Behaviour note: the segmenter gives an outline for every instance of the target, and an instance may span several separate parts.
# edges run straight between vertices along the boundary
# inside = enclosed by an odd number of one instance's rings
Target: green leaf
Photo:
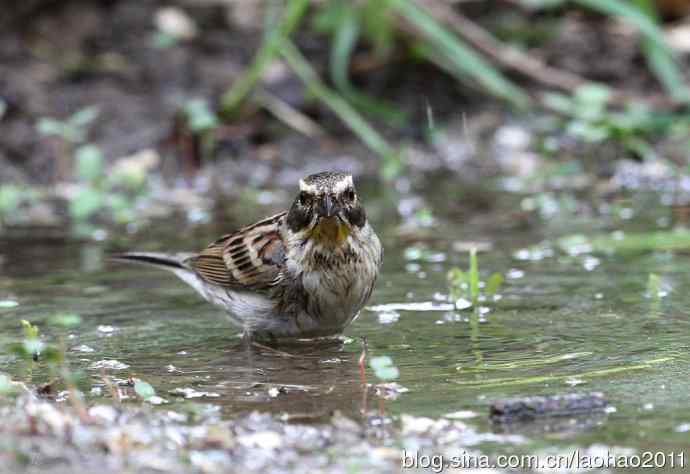
[[[467,273],[457,267],[453,267],[447,274],[447,278],[450,284],[454,286],[458,287],[464,284],[469,284],[469,277]]]
[[[361,7],[361,20],[363,24],[364,35],[373,43],[374,49],[374,53],[380,57],[392,50],[395,40],[395,19],[391,13],[391,9],[390,0],[375,0],[365,2]]]
[[[609,88],[598,84],[591,83],[579,87],[575,92],[574,97],[574,115],[588,123],[602,119],[606,114],[608,102],[611,96],[611,92]]]
[[[100,112],[98,106],[89,106],[79,110],[71,116],[68,120],[71,125],[77,128],[82,128],[94,121],[98,116]]]
[[[563,94],[557,93],[545,93],[543,98],[545,106],[555,111],[569,116],[573,115],[575,106],[573,101],[570,97]]]
[[[491,274],[486,283],[484,290],[485,293],[489,295],[495,294],[503,282],[504,280],[502,274],[498,273]]]
[[[381,368],[392,366],[393,362],[390,356],[378,356],[370,359],[370,364],[371,368],[375,370]]]
[[[26,320],[21,320],[21,323],[25,337],[30,339],[33,338],[38,338],[39,334],[39,332],[38,327],[37,327]]]
[[[91,182],[97,180],[98,178],[102,177],[104,169],[104,158],[100,148],[91,144],[80,146],[76,151],[77,173],[82,180]]]
[[[606,127],[592,122],[580,120],[574,120],[567,125],[567,132],[572,136],[577,137],[589,143],[600,143],[610,137],[610,132]]]
[[[109,201],[109,205],[113,211],[117,212],[120,211],[126,211],[132,209],[133,203],[127,195],[120,193],[115,193],[110,196]]]
[[[73,328],[79,326],[81,322],[81,317],[75,313],[58,313],[50,317],[50,323],[65,328]]]
[[[323,3],[312,18],[311,23],[312,27],[319,33],[332,33],[339,25],[344,14],[345,9],[349,7],[347,1],[328,1]]]
[[[645,140],[641,139],[637,137],[630,137],[623,140],[624,147],[646,161],[651,161],[657,157],[657,153],[654,147],[649,143]]]
[[[65,125],[61,122],[55,119],[44,117],[45,118],[40,118],[37,124],[37,129],[41,134],[49,136],[51,135],[60,136],[62,137],[64,135]]]
[[[609,88],[600,84],[588,83],[577,88],[575,92],[575,100],[580,103],[594,107],[604,107],[610,99],[611,93]]]
[[[218,124],[219,120],[215,114],[211,109],[207,101],[200,99],[191,99],[184,106],[184,111],[186,115],[189,128],[193,132],[203,132],[215,128]]]
[[[152,385],[142,380],[137,379],[134,385],[134,389],[137,395],[143,399],[146,400],[152,397],[156,394],[155,390]]]
[[[46,136],[56,136],[70,143],[81,143],[84,139],[84,132],[79,128],[74,126],[70,123],[61,121],[48,117],[39,119],[37,126],[39,133]]]
[[[393,365],[392,359],[388,356],[378,356],[370,359],[370,365],[374,371],[377,378],[381,380],[396,380],[399,376],[399,369]]]
[[[23,343],[16,342],[18,343],[12,343],[7,346],[8,352],[22,359],[28,359],[32,356],[27,350]]]
[[[375,374],[378,379],[386,381],[395,380],[399,378],[399,369],[396,367],[384,367],[386,368],[376,369]]]
[[[78,194],[69,202],[69,208],[71,216],[77,221],[82,221],[86,220],[101,209],[105,202],[103,194],[101,192],[90,187],[86,187],[78,192]]]
[[[49,346],[41,351],[37,352],[41,355],[42,360],[43,360],[49,364],[56,365],[61,364],[64,360],[64,355],[61,351],[54,347]],[[36,354],[36,352],[33,353]]]

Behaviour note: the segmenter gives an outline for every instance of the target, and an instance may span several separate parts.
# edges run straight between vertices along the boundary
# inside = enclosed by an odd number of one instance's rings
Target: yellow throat
[[[341,245],[347,238],[349,234],[348,228],[341,220],[336,217],[332,217],[328,218],[321,218],[310,235],[318,242],[325,245]]]

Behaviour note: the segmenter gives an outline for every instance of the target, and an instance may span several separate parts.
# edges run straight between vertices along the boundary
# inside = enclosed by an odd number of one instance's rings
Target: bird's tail
[[[153,265],[165,269],[173,271],[180,270],[188,270],[188,269],[183,262],[193,254],[169,254],[149,252],[130,252],[128,253],[116,254],[111,256],[112,260],[130,262]]]
[[[188,259],[196,255],[192,253],[180,253],[172,254],[149,252],[129,252],[127,253],[112,255],[111,258],[117,261],[129,262],[150,265],[173,272],[178,277],[193,288],[205,298],[209,299],[206,289],[206,283],[184,262]]]

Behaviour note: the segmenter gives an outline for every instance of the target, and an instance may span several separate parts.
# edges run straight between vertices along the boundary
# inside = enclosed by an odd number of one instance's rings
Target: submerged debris
[[[198,398],[207,397],[211,398],[220,397],[220,394],[214,392],[198,391],[191,387],[179,388],[179,387],[175,389],[170,391],[171,394],[181,396],[188,399],[193,398]]]
[[[129,365],[124,363],[117,360],[104,359],[104,360],[97,361],[92,364],[89,368],[96,369],[101,369],[122,370],[126,369],[130,367]]]
[[[540,417],[578,415],[604,411],[608,406],[608,402],[601,393],[577,394],[546,396],[537,396],[496,401],[490,405],[490,417],[492,421],[500,423],[519,421],[528,421]]]

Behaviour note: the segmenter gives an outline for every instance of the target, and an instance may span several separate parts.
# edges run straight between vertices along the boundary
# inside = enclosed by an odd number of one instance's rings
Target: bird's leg
[[[367,346],[367,341],[366,337],[362,337],[362,352],[359,358],[358,363],[360,377],[360,381],[362,386],[366,387],[367,383],[366,379],[365,368],[366,359],[368,347]]]
[[[361,413],[366,416],[367,412],[367,402],[368,388],[366,378],[365,369],[365,365],[367,353],[367,341],[366,337],[362,337],[362,352],[359,358],[358,363],[360,377],[360,381],[362,390],[362,396]]]

